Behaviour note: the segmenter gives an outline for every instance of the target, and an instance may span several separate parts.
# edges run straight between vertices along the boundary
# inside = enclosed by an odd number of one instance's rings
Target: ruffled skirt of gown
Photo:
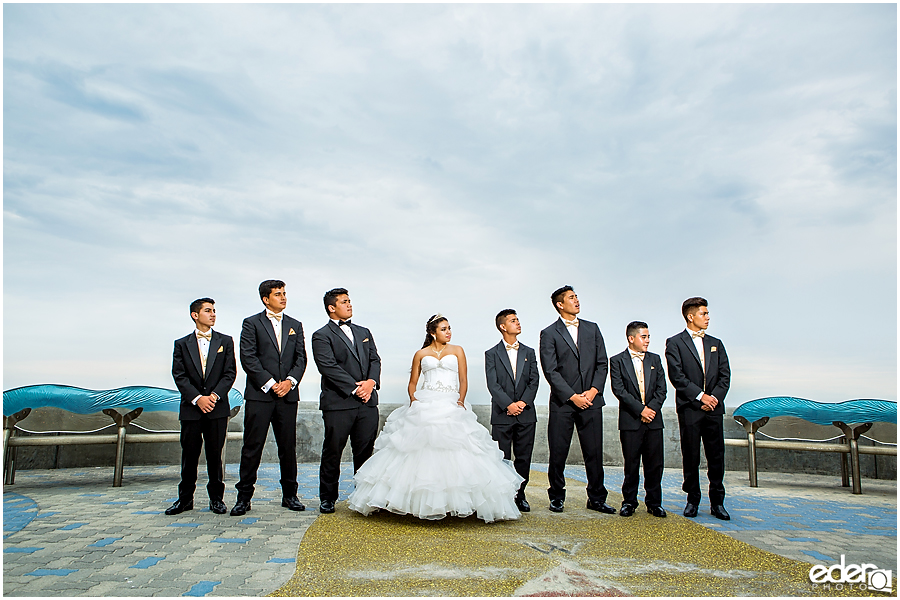
[[[486,522],[520,518],[514,499],[523,478],[516,473],[510,461],[504,460],[503,454],[467,404],[467,409],[457,406],[459,394],[422,389],[414,393],[417,401],[392,411],[376,441],[374,454],[359,470],[354,477],[356,488],[348,499],[350,508],[367,516],[378,508],[401,514],[411,514],[423,519],[438,520],[448,515],[466,517],[474,513]]]

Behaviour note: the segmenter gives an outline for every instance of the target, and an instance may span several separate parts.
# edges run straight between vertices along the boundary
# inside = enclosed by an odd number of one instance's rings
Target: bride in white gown
[[[451,334],[449,322],[441,315],[435,315],[426,323],[426,344],[414,355],[409,386],[410,405],[392,411],[376,441],[373,456],[359,469],[354,478],[356,486],[348,501],[350,508],[368,516],[378,508],[431,520],[441,519],[448,515],[466,517],[474,513],[486,522],[520,518],[514,499],[522,479],[481,424],[465,400],[467,385],[465,354],[460,346],[449,344]],[[420,374],[424,380],[423,389],[416,390]]]

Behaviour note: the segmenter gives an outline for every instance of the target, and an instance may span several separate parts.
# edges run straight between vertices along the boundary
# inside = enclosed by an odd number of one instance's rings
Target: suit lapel
[[[689,350],[696,360],[702,371],[703,361],[701,361],[699,354],[694,343],[691,335],[686,330],[681,333],[682,340],[685,345]]]
[[[354,335],[354,343],[350,342],[346,335],[337,324],[335,324],[333,320],[329,319],[329,323],[332,333],[341,339],[341,340],[350,350],[353,355],[361,365],[361,362],[358,351],[355,344],[356,338],[352,325],[350,327],[351,331]]]
[[[520,344],[519,349],[517,353],[517,361],[515,373],[515,384],[522,380],[522,375],[525,369],[526,353],[525,347]]]
[[[196,335],[193,333],[188,337],[187,344],[187,349],[197,372],[203,379],[204,377],[197,339]]]
[[[263,329],[267,332],[272,343],[280,353],[273,325],[266,315],[266,310],[258,314],[258,320]],[[282,322],[282,329],[284,325]],[[284,317],[282,317],[283,322]]]
[[[633,362],[630,352],[626,349],[626,355],[627,356],[623,357],[624,367],[631,379],[634,384],[635,388],[639,391],[639,384]]]
[[[709,389],[708,387],[710,376],[714,373],[715,369],[712,368],[712,357],[715,353],[711,352],[711,348],[713,347],[713,342],[708,336],[704,336],[703,341],[705,360],[705,365],[706,367],[704,375],[707,386],[703,389]]]
[[[576,355],[578,357],[579,352],[573,339],[569,333],[566,326],[559,318],[556,323],[557,330],[559,334],[565,341]],[[579,331],[579,339],[581,336],[581,331]]]
[[[643,367],[645,397],[644,399],[645,403],[649,400],[648,395],[650,389],[651,391],[651,378],[655,372],[653,363],[649,360],[649,356],[646,352],[642,361]]]
[[[209,345],[207,359],[206,369],[203,375],[204,381],[207,375],[211,372],[213,365],[216,361],[219,350],[222,346],[221,335],[214,331],[213,330],[212,338]]]
[[[509,358],[505,348],[505,341],[502,340],[493,348],[498,356],[501,363],[504,367],[515,385],[515,378]]]
[[[292,326],[288,321],[294,321],[282,313],[283,315],[281,323],[282,334],[281,337],[281,343],[280,354],[284,354],[290,335],[290,331],[292,330]]]

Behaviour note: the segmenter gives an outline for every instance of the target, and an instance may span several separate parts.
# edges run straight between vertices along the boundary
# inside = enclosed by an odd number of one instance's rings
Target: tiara
[[[428,320],[427,324],[431,324],[430,323],[440,319],[445,318],[444,315],[439,312]]]

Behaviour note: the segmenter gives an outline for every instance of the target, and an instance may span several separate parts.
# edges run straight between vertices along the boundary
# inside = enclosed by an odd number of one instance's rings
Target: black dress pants
[[[228,417],[210,418],[204,416],[197,420],[181,420],[180,444],[182,449],[181,480],[178,489],[178,499],[185,503],[192,501],[196,487],[199,459],[202,447],[205,443],[208,479],[207,489],[210,500],[222,500],[224,495],[222,451],[225,443]]]
[[[725,496],[724,479],[724,437],[723,414],[714,415],[700,410],[686,408],[678,412],[679,426],[683,459],[683,491],[687,493],[687,503],[699,505],[701,497],[699,478],[700,448],[702,442],[708,464],[709,498],[711,505],[723,505]]]
[[[525,489],[529,480],[530,470],[536,427],[536,423],[517,423],[507,424],[493,424],[491,429],[492,437],[497,443],[506,460],[510,460],[514,453],[515,458],[513,462],[516,472],[524,478],[516,497],[522,500],[525,496]]]
[[[645,498],[645,506],[650,507],[661,507],[661,481],[663,473],[664,458],[663,451],[663,428],[649,429],[645,423],[641,423],[637,430],[620,430],[620,437],[624,460],[624,478],[622,488],[623,504],[637,505],[637,495],[639,484],[641,463],[643,463]]]
[[[281,397],[271,401],[246,401],[245,406],[244,432],[240,468],[240,479],[236,486],[238,493],[237,499],[249,501],[253,496],[257,474],[270,424],[271,424],[278,451],[281,478],[280,483],[284,497],[294,497],[297,491],[296,428],[297,402],[287,402]]]
[[[551,406],[548,427],[549,457],[548,477],[550,485],[548,492],[550,500],[565,500],[565,480],[564,471],[573,432],[577,428],[587,476],[587,495],[590,501],[605,502],[609,493],[604,485],[603,454],[603,429],[602,408],[592,408],[587,410],[567,411],[554,411]]]
[[[354,473],[372,456],[374,444],[378,433],[379,413],[377,406],[362,404],[357,408],[342,410],[322,411],[323,420],[325,429],[319,478],[320,482],[320,501],[337,501],[339,493],[340,460],[349,437],[354,463]]]

